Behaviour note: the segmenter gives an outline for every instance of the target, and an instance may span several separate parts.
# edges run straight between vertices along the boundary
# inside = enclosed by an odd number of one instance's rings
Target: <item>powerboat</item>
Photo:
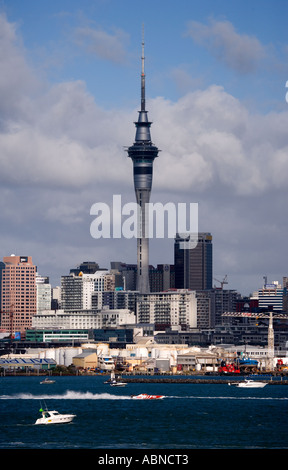
[[[149,395],[144,393],[144,394],[135,395],[131,395],[131,398],[134,399],[162,399],[165,397],[162,395]]]
[[[50,379],[47,377],[42,381],[41,380],[40,384],[51,384],[55,383],[55,380]]]
[[[76,415],[72,414],[61,414],[54,410],[53,411],[43,410],[41,407],[39,411],[40,411],[42,415],[42,417],[37,419],[35,423],[37,425],[57,424],[61,424],[68,423],[72,421]]]
[[[228,385],[230,385],[242,388],[262,388],[266,386],[267,384],[267,382],[263,382],[251,380],[245,379],[247,380],[245,380],[241,382],[228,383]]]

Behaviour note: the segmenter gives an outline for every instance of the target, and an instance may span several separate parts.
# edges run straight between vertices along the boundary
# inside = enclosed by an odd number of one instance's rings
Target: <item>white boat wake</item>
[[[177,399],[189,399],[216,400],[236,400],[234,401],[243,400],[288,400],[288,397],[266,397],[252,396],[246,395],[248,396],[167,396],[164,398]]]
[[[107,393],[96,394],[89,392],[80,392],[67,390],[65,394],[48,394],[34,395],[30,393],[21,393],[13,395],[4,395],[0,396],[0,399],[13,400],[17,399],[28,400],[42,400],[55,399],[59,400],[63,399],[68,400],[66,399],[77,400],[96,400],[103,399],[108,400],[131,399],[131,396],[115,395]]]
[[[88,391],[84,392],[67,390],[64,394],[44,394],[36,395],[29,393],[20,393],[12,395],[0,395],[0,400],[71,400],[132,400],[131,395],[116,395],[108,393],[93,393]],[[187,399],[218,400],[288,400],[288,397],[271,397],[249,396],[180,396],[165,396],[166,399]]]

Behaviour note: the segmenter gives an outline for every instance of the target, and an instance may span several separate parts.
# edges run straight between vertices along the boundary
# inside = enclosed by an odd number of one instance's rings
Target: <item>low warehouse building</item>
[[[83,352],[74,357],[73,358],[73,365],[78,368],[89,369],[95,369],[98,365],[98,360],[96,351],[86,350],[83,351]]]

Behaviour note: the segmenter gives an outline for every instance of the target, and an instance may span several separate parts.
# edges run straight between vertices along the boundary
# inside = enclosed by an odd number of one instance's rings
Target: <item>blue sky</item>
[[[32,64],[44,69],[49,81],[83,80],[97,102],[109,107],[120,106],[137,101],[139,67],[142,23],[145,29],[147,85],[150,97],[162,96],[175,100],[189,90],[216,84],[224,86],[226,91],[241,99],[247,100],[251,107],[269,109],[282,104],[287,72],[287,47],[286,22],[288,6],[286,1],[254,0],[250,2],[230,2],[226,0],[207,0],[203,2],[190,0],[170,1],[146,1],[140,6],[132,0],[85,0],[80,2],[72,0],[62,1],[12,0],[1,4],[9,20],[16,23]],[[241,65],[237,49],[242,47],[246,37],[248,41],[247,49],[243,53],[246,57]],[[217,26],[226,24],[230,28],[223,35]],[[227,51],[231,40],[231,51]],[[248,50],[252,56],[247,57]]]
[[[113,194],[121,194],[124,201],[134,201],[132,166],[123,149],[133,143],[140,100],[140,80],[142,24],[145,30],[145,63],[147,108],[152,122],[152,139],[162,151],[154,166],[153,201],[199,203],[199,230],[212,232],[214,251],[214,277],[219,280],[227,274],[230,288],[246,294],[261,287],[264,274],[272,282],[288,275],[286,239],[287,228],[288,104],[285,99],[288,76],[287,1],[254,0],[247,2],[224,0],[135,1],[129,0],[48,0],[1,0],[0,4],[1,24],[0,52],[2,73],[0,81],[0,206],[3,224],[0,233],[1,258],[13,252],[31,255],[41,274],[50,276],[53,285],[59,284],[61,275],[67,274],[71,268],[85,260],[95,260],[103,267],[110,268],[110,261],[136,262],[136,244],[126,240],[94,240],[90,235],[90,206],[97,201],[110,203]],[[150,243],[150,264],[173,263],[173,240]]]

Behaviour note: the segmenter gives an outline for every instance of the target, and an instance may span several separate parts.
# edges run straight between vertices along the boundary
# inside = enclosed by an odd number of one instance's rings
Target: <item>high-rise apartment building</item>
[[[212,281],[213,277],[212,270],[213,263],[212,252],[212,237],[210,233],[203,232],[196,234],[188,234],[184,237],[180,237],[178,233],[175,238],[174,249],[175,281],[175,288],[180,289],[204,290],[208,289],[212,289]],[[198,244],[195,246],[195,241]]]
[[[222,314],[225,312],[229,312],[236,311],[237,300],[239,295],[235,290],[227,290],[220,288],[214,288],[210,290],[196,290],[197,306],[197,328],[202,329],[215,328],[215,326],[221,326],[223,322]]]
[[[13,334],[16,332],[23,332],[32,325],[32,318],[36,313],[36,267],[32,261],[32,257],[28,256],[20,256],[13,255],[3,258],[4,269],[2,265],[1,302],[1,327]]]
[[[137,300],[137,314],[136,312],[137,323],[155,324],[155,329],[162,330],[171,327],[181,326],[183,330],[197,327],[197,300],[195,291],[183,290],[179,291],[170,291],[146,294],[139,294]]]
[[[37,313],[39,313],[44,310],[50,310],[51,308],[51,303],[52,289],[47,276],[40,276],[37,272],[36,274],[36,278],[37,308]]]
[[[82,274],[81,271],[78,275],[72,274],[61,277],[61,306],[64,311],[79,310],[90,310],[92,307],[92,295],[95,291],[98,292],[114,290],[115,284],[114,275],[104,271],[98,271],[93,274]]]
[[[64,276],[61,276],[61,306],[64,311],[75,310],[83,310],[83,281],[82,276],[72,274]]]
[[[127,309],[135,313],[136,311],[136,303],[138,292],[134,291],[128,291],[120,290],[119,291],[117,287],[115,290],[107,291],[96,291],[92,293],[92,309],[97,310],[107,309],[108,308],[112,310],[115,309]]]

